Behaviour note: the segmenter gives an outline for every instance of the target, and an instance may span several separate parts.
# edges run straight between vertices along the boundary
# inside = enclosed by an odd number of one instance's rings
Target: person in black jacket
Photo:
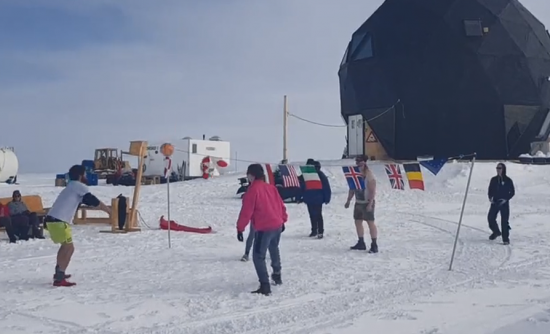
[[[322,212],[322,206],[330,203],[331,197],[331,188],[327,177],[321,170],[321,162],[308,160],[310,165],[314,165],[322,184],[322,189],[308,190],[305,189],[305,183],[302,176],[301,183],[303,192],[302,195],[302,200],[307,206],[311,224],[311,232],[309,237],[315,237],[319,239],[323,239],[324,229],[324,222]]]
[[[507,176],[505,164],[499,163],[496,168],[497,170],[497,175],[490,180],[488,191],[488,196],[491,204],[488,216],[489,229],[491,229],[492,233],[489,239],[494,241],[497,237],[502,236],[502,240],[505,245],[509,244],[509,221],[510,212],[509,201],[515,196],[515,189],[514,184],[511,178]],[[499,229],[496,218],[499,211],[501,218],[501,225],[502,233]]]

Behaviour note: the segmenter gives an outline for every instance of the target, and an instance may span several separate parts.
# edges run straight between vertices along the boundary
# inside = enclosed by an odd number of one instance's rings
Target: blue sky
[[[127,150],[130,140],[150,140],[188,136],[195,137],[218,135],[231,142],[240,159],[276,163],[282,156],[282,101],[284,93],[288,95],[290,112],[315,121],[330,124],[342,124],[339,107],[338,66],[351,35],[380,4],[383,0],[285,0],[269,1],[247,0],[177,0],[149,1],[139,0],[49,1],[1,0],[0,8],[0,146],[15,146],[20,160],[20,172],[64,172],[70,165],[93,157],[94,148],[113,146]],[[340,158],[345,145],[346,128],[322,128],[290,118],[289,155],[291,160]],[[548,26],[548,6],[545,0],[523,0],[524,4]]]

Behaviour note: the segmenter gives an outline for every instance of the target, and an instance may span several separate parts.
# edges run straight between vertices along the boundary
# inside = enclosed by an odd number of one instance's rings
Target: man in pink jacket
[[[288,218],[285,206],[276,187],[265,182],[265,176],[263,168],[260,164],[252,164],[248,167],[247,176],[251,184],[243,197],[242,206],[237,223],[237,237],[240,242],[244,242],[243,233],[250,221],[255,231],[255,236],[253,248],[253,261],[260,283],[260,289],[251,292],[253,293],[267,295],[271,294],[271,287],[265,259],[267,251],[269,250],[273,272],[271,277],[276,285],[282,284],[279,245],[280,237],[285,228],[284,224],[286,223]]]

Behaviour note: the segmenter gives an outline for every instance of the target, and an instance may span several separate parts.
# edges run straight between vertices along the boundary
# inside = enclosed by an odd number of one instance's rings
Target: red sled
[[[179,224],[172,220],[170,222],[170,230],[175,231],[179,231],[197,233],[205,234],[212,233],[212,229],[210,226],[205,228],[201,228],[191,227]],[[160,219],[159,224],[161,229],[164,230],[168,230],[168,221],[163,217],[165,216],[161,216]]]

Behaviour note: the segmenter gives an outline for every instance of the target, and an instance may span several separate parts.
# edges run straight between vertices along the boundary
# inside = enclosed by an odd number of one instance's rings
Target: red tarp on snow
[[[210,226],[205,228],[201,228],[191,227],[179,224],[172,220],[170,222],[170,230],[177,231],[189,232],[206,234],[212,232],[212,228]],[[168,230],[168,221],[163,217],[165,216],[161,216],[159,222],[160,228],[164,230]]]

